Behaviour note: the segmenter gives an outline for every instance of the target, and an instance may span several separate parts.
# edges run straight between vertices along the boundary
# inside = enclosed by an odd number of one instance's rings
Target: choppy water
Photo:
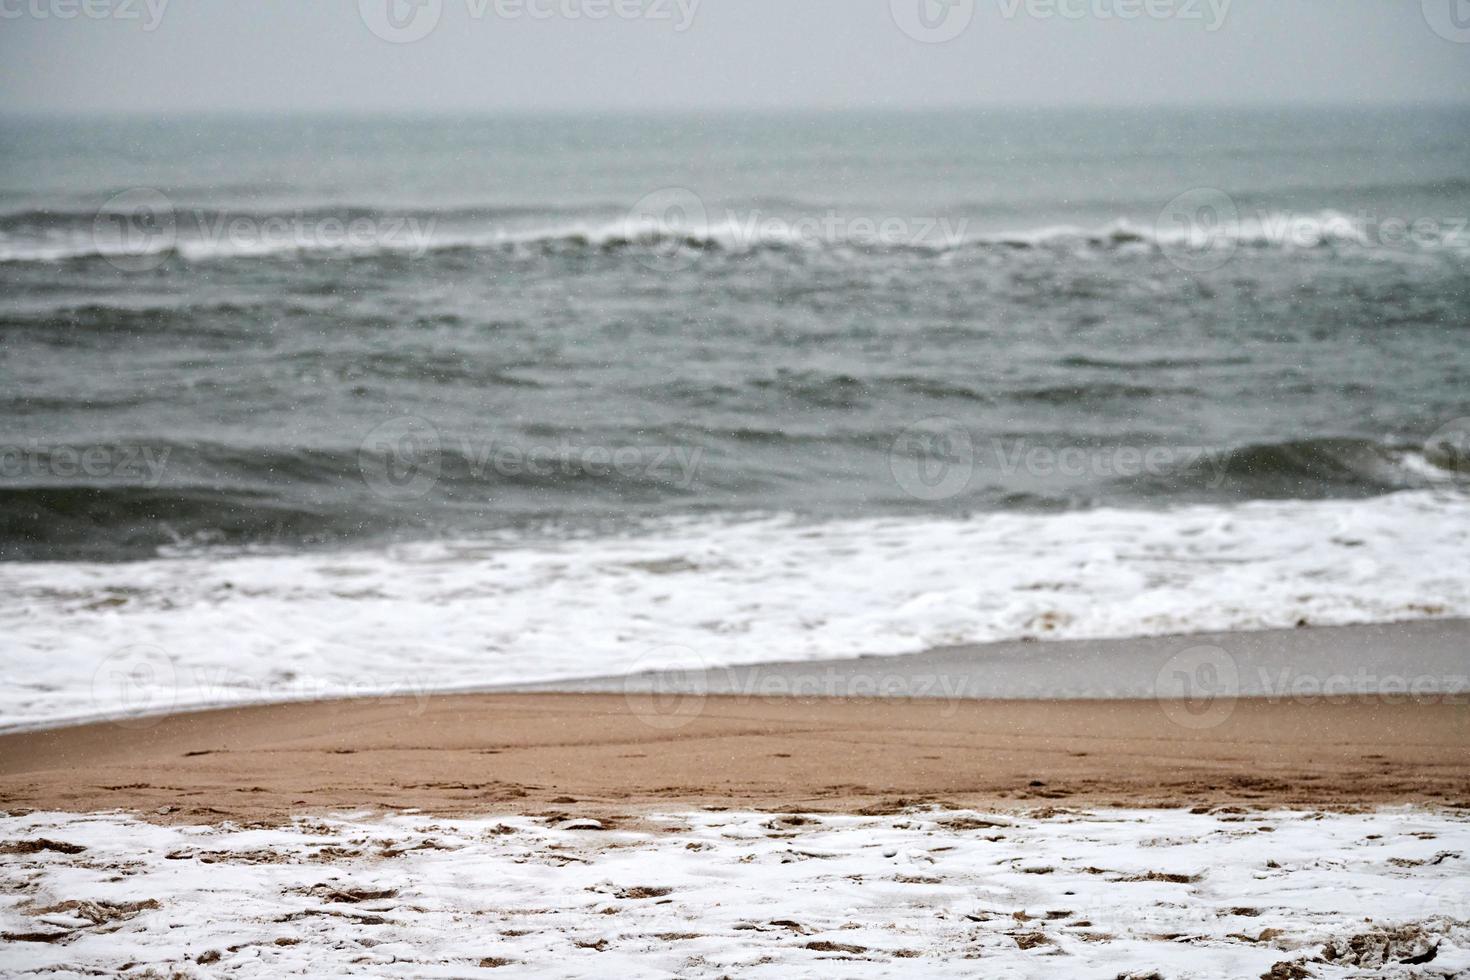
[[[624,118],[5,121],[0,127],[0,558],[65,563],[89,589],[129,588],[130,560],[221,561],[242,549],[290,568],[415,542],[542,556],[633,541],[676,603],[714,586],[690,541],[757,540],[816,583],[832,563],[872,555],[872,520],[929,544],[891,575],[968,574],[944,541],[987,542],[986,523],[1008,513],[1045,528],[1081,527],[1074,550],[1058,539],[1046,556],[1059,577],[1139,548],[1176,552],[1201,513],[1225,528],[1248,501],[1273,501],[1280,528],[1374,526],[1365,560],[1392,560],[1395,520],[1404,538],[1462,537],[1470,423],[1470,112],[1040,112]],[[1260,596],[1211,626],[1417,614],[1372,605],[1383,584],[1359,567],[1339,611],[1282,597],[1302,582],[1262,559]],[[978,609],[916,617],[909,604],[883,648],[992,635]],[[1430,612],[1470,612],[1462,572],[1421,585]],[[855,624],[841,643],[807,642],[798,626],[765,642],[830,655],[864,646]],[[1144,618],[1095,627],[1116,633],[1159,631]],[[66,645],[48,632],[25,641],[33,652]],[[32,628],[33,607],[10,609],[11,624]],[[619,633],[618,612],[582,628]],[[139,639],[175,646],[166,624]],[[761,580],[744,582],[758,616]],[[1005,552],[968,556],[992,569]]]
[[[1426,439],[1468,413],[1470,116],[1428,113],[1034,114],[632,120],[212,121],[6,125],[0,232],[6,466],[0,546],[9,557],[135,558],[172,544],[298,545],[389,536],[436,537],[551,523],[586,525],[678,513],[794,512],[819,517],[1376,495],[1412,484]],[[978,457],[971,481],[942,495],[908,493],[892,473],[897,451]],[[386,447],[439,473],[411,503],[375,494],[361,457]],[[1195,190],[1177,221],[1169,200],[1199,187],[1227,193],[1239,217],[1210,238],[1215,192]],[[1116,447],[1179,449],[1152,464],[1104,472]],[[937,417],[970,446],[915,441],[904,432]],[[1031,464],[1036,448],[1086,451],[1060,474]],[[1379,233],[1393,219],[1435,223],[1432,235]],[[71,455],[100,445],[110,454],[89,473]],[[513,464],[518,451],[559,462],[531,473]],[[621,448],[627,467],[597,465]]]

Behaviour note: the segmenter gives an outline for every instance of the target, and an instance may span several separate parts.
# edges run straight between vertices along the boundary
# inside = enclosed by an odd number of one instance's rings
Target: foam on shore
[[[1417,491],[1358,501],[1275,501],[1154,511],[1098,510],[1056,514],[998,513],[957,521],[899,518],[807,524],[783,516],[742,521],[669,520],[640,535],[553,541],[514,539],[405,545],[370,551],[182,557],[129,563],[0,563],[0,623],[12,682],[0,696],[0,722],[11,727],[116,713],[165,712],[186,707],[497,686],[663,669],[848,658],[1002,640],[1133,637],[1470,616],[1470,581],[1462,572],[1470,546],[1470,500],[1460,494]]]

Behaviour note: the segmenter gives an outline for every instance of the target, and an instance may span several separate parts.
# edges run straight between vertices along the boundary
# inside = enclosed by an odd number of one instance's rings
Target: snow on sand
[[[232,976],[715,976],[1256,977],[1470,977],[1470,816],[1403,808],[1349,815],[1223,808],[1211,813],[1168,811],[1037,812],[1027,816],[932,810],[865,816],[695,812],[596,823],[560,815],[464,820],[358,814],[298,820],[289,828],[160,827],[121,815],[32,814],[0,818],[0,970],[9,975]]]

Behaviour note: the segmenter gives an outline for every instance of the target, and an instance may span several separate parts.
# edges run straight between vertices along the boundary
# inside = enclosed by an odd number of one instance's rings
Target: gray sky
[[[1470,102],[1470,24],[1462,31],[1450,17],[1453,0],[1250,0],[0,0],[0,106],[7,110],[515,110],[1044,104]],[[375,35],[370,23],[389,36],[426,36],[397,44]],[[396,21],[386,16],[387,3],[400,4]]]

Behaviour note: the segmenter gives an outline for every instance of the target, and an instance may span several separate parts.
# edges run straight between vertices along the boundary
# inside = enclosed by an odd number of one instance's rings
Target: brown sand
[[[699,807],[882,812],[910,802],[995,807],[1284,805],[1337,809],[1385,803],[1430,803],[1470,806],[1470,712],[1464,700],[1238,701],[1223,722],[1208,728],[1179,723],[1183,706],[1152,701],[882,701],[716,698],[659,704],[615,695],[443,695],[421,700],[365,700],[240,708],[181,715],[125,726],[106,723],[0,737],[0,806],[80,811],[121,808],[168,821],[276,821],[293,815],[365,807],[392,810],[416,808],[442,815],[564,812],[590,814]]]

